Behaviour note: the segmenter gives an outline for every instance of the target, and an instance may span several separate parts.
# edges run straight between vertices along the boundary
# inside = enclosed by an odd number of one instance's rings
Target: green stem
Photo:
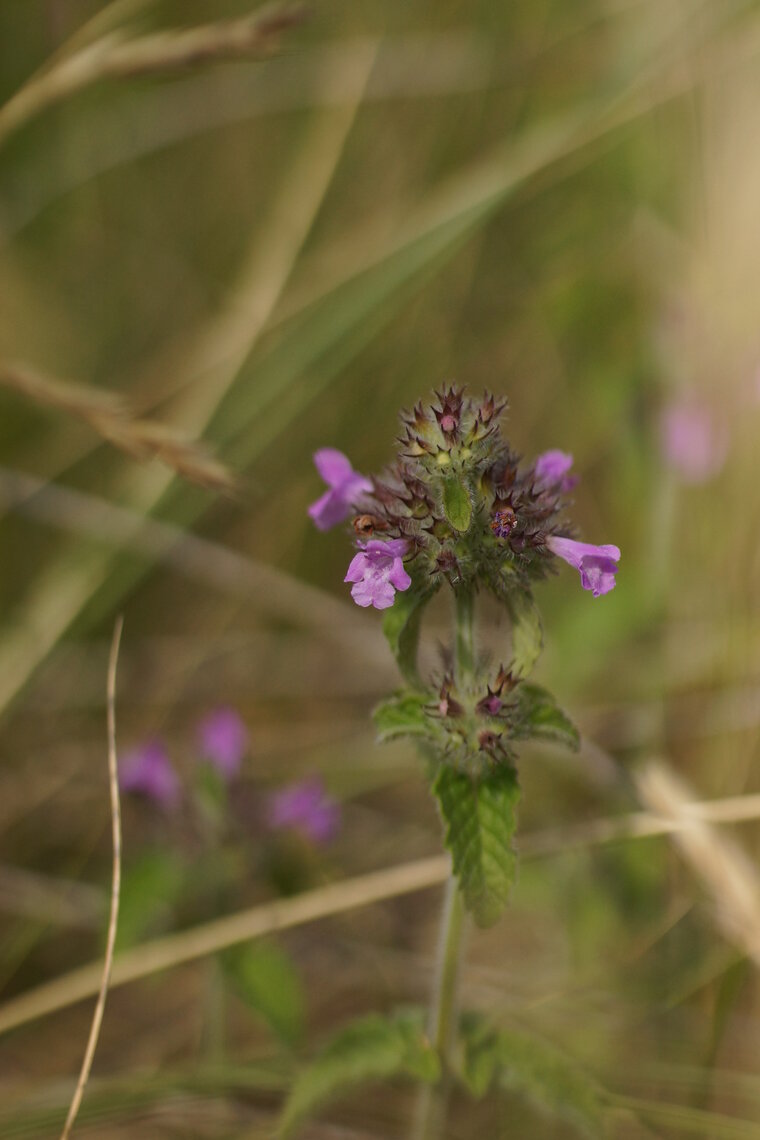
[[[463,945],[466,932],[466,909],[456,880],[453,876],[447,881],[441,924],[434,1001],[430,1014],[430,1036],[443,1060],[447,1060],[451,1051],[457,1019],[457,1004]]]
[[[467,927],[467,914],[456,878],[452,876],[447,883],[441,919],[434,985],[427,1032],[441,1060],[443,1072],[441,1081],[435,1086],[426,1085],[421,1088],[417,1104],[412,1135],[414,1140],[435,1140],[443,1134],[451,1080],[451,1063],[459,1012],[458,1007],[459,985]],[[456,633],[455,642],[457,679],[461,683],[473,672],[475,661],[474,630],[474,593],[470,589],[456,593]]]
[[[467,925],[467,915],[456,879],[452,876],[447,882],[440,928],[435,980],[428,1029],[430,1039],[439,1055],[443,1068],[442,1080],[435,1086],[425,1085],[420,1090],[412,1135],[414,1140],[433,1140],[442,1135],[450,1087],[451,1057],[458,1017],[458,991]]]

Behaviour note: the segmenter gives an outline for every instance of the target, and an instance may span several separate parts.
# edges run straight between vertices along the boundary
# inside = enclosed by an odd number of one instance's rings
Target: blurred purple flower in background
[[[348,458],[337,449],[325,448],[317,451],[313,458],[319,473],[328,486],[329,490],[308,508],[308,514],[320,530],[327,530],[349,517],[359,496],[372,490],[372,482],[359,473],[354,471]]]
[[[717,474],[724,464],[728,454],[729,441],[727,429],[718,422],[710,408],[703,404],[682,401],[673,403],[663,411],[660,424],[661,447],[665,461],[685,483],[697,484],[705,482]]]
[[[561,491],[566,494],[577,484],[578,478],[567,474],[573,464],[573,455],[557,450],[550,450],[538,456],[535,463],[535,473],[538,480],[549,485],[558,484]]]
[[[180,798],[180,781],[172,765],[165,747],[160,740],[152,740],[137,748],[126,753],[119,766],[119,784],[122,792],[139,794],[153,801],[165,809],[170,810],[176,807]]]
[[[582,588],[592,591],[594,598],[610,592],[615,587],[615,575],[618,570],[617,564],[621,556],[619,548],[613,545],[593,545],[558,536],[549,536],[546,545],[553,553],[573,566],[580,572]]]
[[[267,817],[269,827],[274,830],[289,829],[297,830],[316,843],[328,843],[340,828],[340,811],[338,803],[327,795],[319,777],[310,777],[304,780],[286,787],[270,796]]]
[[[393,605],[396,590],[405,592],[411,584],[411,579],[404,567],[402,557],[407,551],[408,545],[404,539],[370,540],[351,561],[344,581],[354,583],[351,594],[357,605],[367,607],[371,605],[380,610],[388,608]]]
[[[199,748],[202,758],[214,766],[225,780],[231,780],[239,773],[248,745],[249,737],[247,729],[238,713],[231,707],[220,707],[209,713],[199,724],[197,730]]]

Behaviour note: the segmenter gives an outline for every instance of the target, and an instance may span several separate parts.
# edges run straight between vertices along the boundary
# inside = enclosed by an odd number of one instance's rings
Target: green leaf
[[[543,647],[543,631],[539,612],[531,595],[523,592],[511,592],[507,602],[512,624],[512,672],[515,677],[525,677],[529,675]]]
[[[443,504],[446,517],[453,528],[463,534],[469,529],[472,517],[472,505],[469,491],[461,479],[455,476],[451,476],[444,479],[443,498]]]
[[[299,1124],[340,1093],[363,1083],[405,1076],[421,1082],[434,1083],[440,1078],[440,1061],[424,1033],[424,1019],[420,1014],[395,1014],[390,1020],[374,1014],[359,1020],[342,1030],[297,1078],[285,1103],[278,1131],[281,1140],[293,1135]]]
[[[430,702],[430,694],[418,693],[408,690],[404,690],[397,693],[377,706],[373,712],[373,718],[381,740],[387,740],[406,735],[427,735],[431,729],[425,714],[425,708]]]
[[[514,727],[514,735],[521,739],[540,738],[553,740],[575,750],[579,749],[580,741],[579,732],[567,715],[557,704],[552,694],[541,686],[533,684],[523,684],[517,687],[515,694],[518,704],[518,720]]]
[[[150,933],[164,928],[171,921],[173,905],[182,893],[185,883],[184,869],[181,860],[172,852],[161,849],[146,852],[134,863],[126,867],[122,878],[116,942],[117,950],[125,949],[137,943]]]
[[[417,654],[422,610],[432,596],[431,591],[423,591],[413,585],[405,592],[396,594],[393,606],[385,611],[383,619],[383,631],[403,675],[412,685],[419,685],[420,681],[417,666]]]
[[[303,1034],[305,1002],[300,978],[289,956],[274,943],[259,941],[227,950],[221,957],[224,971],[236,991],[249,1008],[259,1015],[282,1041],[289,1046],[297,1044]]]
[[[463,1054],[461,1077],[474,1096],[481,1097],[494,1085],[505,1091],[518,1093],[526,1097],[538,1108],[560,1118],[582,1135],[596,1138],[608,1135],[606,1116],[608,1106],[605,1094],[596,1082],[559,1049],[539,1037],[520,1030],[492,1028],[480,1015],[471,1015],[463,1019],[461,1031]]]
[[[467,906],[480,926],[488,926],[496,922],[505,908],[516,872],[516,856],[511,846],[516,826],[516,806],[520,795],[516,771],[505,764],[477,779],[447,766],[441,766],[433,787],[446,828],[445,843],[452,856],[454,872],[458,879]]]

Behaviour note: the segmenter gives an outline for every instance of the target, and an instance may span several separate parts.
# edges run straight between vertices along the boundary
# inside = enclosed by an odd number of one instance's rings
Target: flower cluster
[[[403,416],[398,459],[379,476],[370,479],[354,471],[348,459],[330,448],[315,453],[315,463],[330,489],[308,509],[317,526],[322,530],[353,515],[358,549],[345,576],[356,604],[385,610],[393,604],[396,592],[414,588],[430,594],[447,581],[454,589],[483,586],[506,602],[515,591],[526,592],[562,559],[579,570],[582,586],[597,597],[613,589],[621,551],[614,545],[590,545],[573,539],[565,514],[568,494],[577,482],[571,474],[572,456],[556,449],[543,453],[531,464],[523,465],[501,434],[500,419],[506,402],[486,393],[482,399],[470,398],[462,389],[451,387],[436,394],[437,402],[427,406],[420,403]]]
[[[167,810],[177,807],[181,798],[181,783],[163,740],[153,739],[125,754],[119,766],[119,783],[122,791],[143,796]],[[230,707],[218,707],[200,720],[196,726],[196,760],[211,765],[225,782],[230,782],[238,775],[248,748],[248,731],[238,713]]]
[[[574,748],[578,747],[579,737],[576,729],[548,691],[502,666],[494,677],[483,664],[470,672],[447,671],[431,688],[400,691],[374,709],[374,719],[382,740],[412,734],[428,758],[433,777],[442,768],[449,768],[466,775],[478,783],[500,768],[514,769],[517,758],[516,745],[528,739],[547,739]]]
[[[285,786],[267,797],[264,810],[265,825],[272,831],[297,831],[315,844],[323,844],[332,840],[340,828],[340,808],[338,803],[328,795],[318,777],[308,778]],[[174,811],[182,800],[182,783],[162,739],[152,739],[124,754],[119,766],[119,784],[122,792],[143,797],[165,811]],[[199,765],[209,765],[226,785],[232,783],[239,774],[249,746],[248,730],[237,711],[229,707],[218,707],[201,719],[196,726],[196,760]]]

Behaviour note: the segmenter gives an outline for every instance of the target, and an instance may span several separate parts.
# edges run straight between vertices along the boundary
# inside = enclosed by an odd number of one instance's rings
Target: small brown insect
[[[375,516],[368,514],[357,515],[352,521],[352,524],[356,534],[362,538],[370,538],[373,534],[375,530],[381,530],[386,529],[388,524],[383,520]]]

